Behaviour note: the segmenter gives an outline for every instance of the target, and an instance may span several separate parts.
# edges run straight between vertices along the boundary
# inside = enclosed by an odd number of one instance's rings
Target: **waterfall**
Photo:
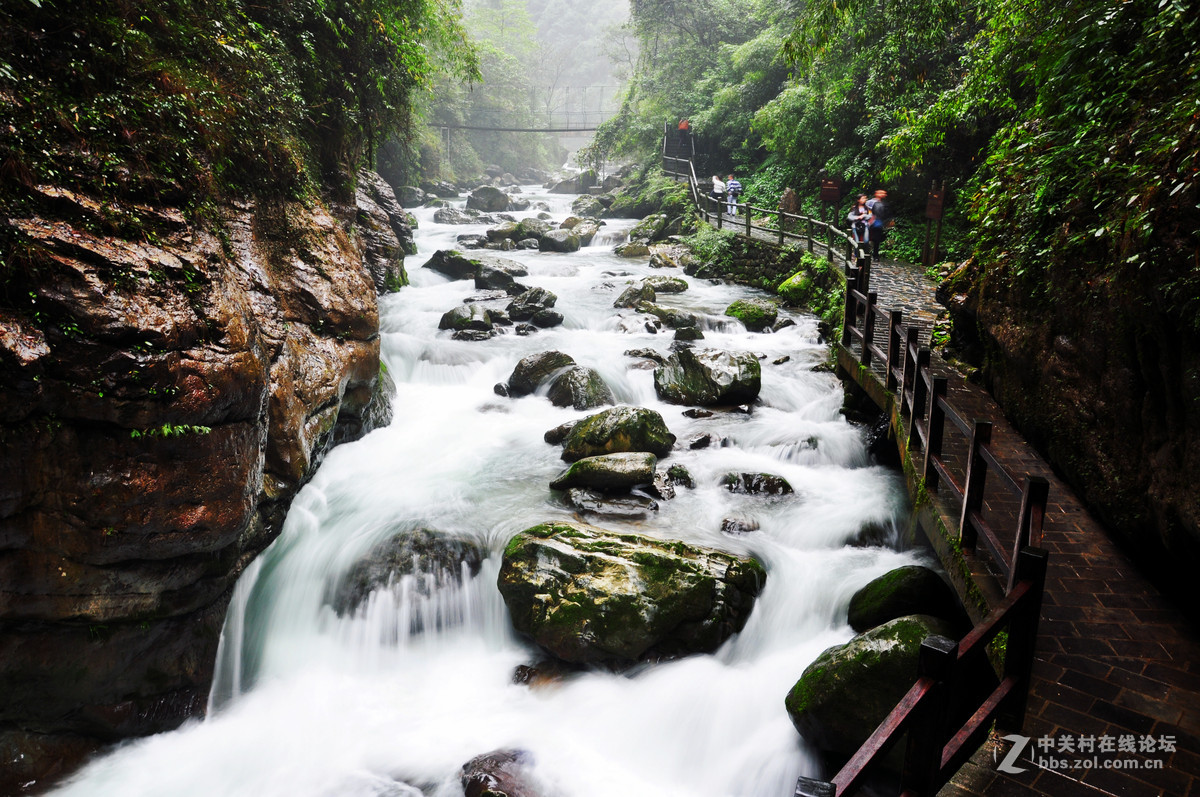
[[[504,747],[526,750],[546,797],[697,795],[787,797],[799,774],[816,774],[816,760],[793,729],[782,705],[788,690],[819,652],[852,636],[844,616],[851,595],[871,579],[917,558],[917,553],[852,545],[864,527],[888,528],[907,513],[901,477],[869,461],[861,431],[840,417],[841,389],[834,376],[811,370],[829,354],[812,316],[784,311],[797,323],[771,334],[752,334],[722,314],[729,302],[758,294],[753,289],[689,278],[689,291],[659,296],[658,303],[700,315],[705,347],[752,352],[761,358],[763,391],[752,411],[691,418],[657,398],[646,363],[624,352],[645,347],[669,354],[670,334],[652,334],[633,311],[613,309],[613,301],[631,279],[667,272],[649,268],[647,258],[621,259],[611,251],[635,222],[611,219],[592,245],[574,253],[506,252],[530,271],[520,282],[555,292],[564,324],[526,336],[507,333],[485,341],[457,341],[437,329],[440,316],[476,290],[419,267],[435,250],[453,248],[457,234],[482,232],[487,225],[447,226],[433,223],[432,210],[417,209],[419,254],[409,259],[411,286],[381,299],[382,355],[397,384],[393,424],[333,450],[293,502],[279,539],[242,575],[226,620],[208,717],[172,732],[130,742],[93,761],[56,792],[65,795],[311,797],[460,796],[459,767],[474,756]],[[495,583],[504,543],[516,532],[546,520],[576,517],[547,486],[562,468],[559,448],[543,442],[546,430],[590,414],[552,406],[544,396],[505,398],[493,392],[522,357],[553,348],[598,371],[620,403],[656,409],[680,441],[666,464],[684,464],[697,482],[643,521],[588,520],[595,525],[756,555],[768,569],[768,580],[745,628],[711,655],[637,667],[624,673],[584,672],[536,687],[513,682],[514,668],[540,660],[537,651],[514,634]],[[477,567],[413,566],[350,606],[336,607],[363,556],[407,528],[452,538],[483,552]],[[796,493],[781,500],[731,494],[719,482],[730,471],[762,471],[786,477]],[[723,517],[752,515],[759,529],[736,537],[720,531]],[[569,215],[569,199],[525,187],[527,197],[550,204],[555,219]],[[688,443],[706,433],[715,444],[693,450]]]

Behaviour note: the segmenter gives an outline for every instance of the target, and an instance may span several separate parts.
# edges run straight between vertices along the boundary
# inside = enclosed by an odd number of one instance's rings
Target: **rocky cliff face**
[[[1200,470],[1200,343],[1194,321],[1171,312],[1149,274],[1106,280],[1081,267],[1052,269],[1039,297],[1006,284],[1003,280],[975,275],[972,287],[951,301],[951,308],[975,317],[983,338],[985,379],[1006,413],[1066,478],[1111,531],[1195,617],[1200,609],[1191,585],[1200,559],[1200,493],[1194,481]]]
[[[22,250],[8,256],[22,301],[0,311],[0,696],[0,794],[32,779],[53,777],[104,742],[169,729],[204,710],[220,631],[232,586],[246,564],[276,536],[291,499],[333,443],[358,436],[386,419],[390,409],[379,359],[377,291],[404,284],[402,256],[412,237],[390,190],[374,176],[363,176],[355,208],[285,203],[228,207],[211,224],[190,224],[173,208],[107,204],[91,196],[45,187],[36,188],[35,213],[8,221]]]

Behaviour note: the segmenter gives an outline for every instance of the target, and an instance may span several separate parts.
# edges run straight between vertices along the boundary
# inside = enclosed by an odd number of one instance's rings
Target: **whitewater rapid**
[[[811,370],[829,355],[812,316],[791,314],[796,323],[773,334],[752,334],[721,313],[736,298],[760,295],[752,289],[687,277],[688,292],[659,295],[659,303],[703,315],[705,339],[696,345],[764,354],[761,396],[753,411],[693,420],[655,397],[651,372],[624,351],[643,347],[669,354],[670,330],[652,335],[632,312],[611,306],[628,281],[652,274],[684,275],[650,268],[646,258],[622,259],[611,251],[634,221],[610,220],[595,244],[570,255],[522,251],[500,253],[529,268],[521,283],[555,292],[564,325],[525,337],[509,333],[481,342],[455,341],[437,327],[440,316],[476,290],[420,267],[436,249],[453,248],[456,236],[487,227],[435,225],[430,209],[419,209],[418,255],[407,259],[412,285],[381,299],[382,357],[397,386],[392,424],[332,451],[294,501],[280,536],[240,579],[227,617],[208,716],[169,733],[127,743],[90,763],[55,793],[62,795],[308,797],[460,797],[459,769],[467,760],[500,747],[527,750],[545,797],[671,796],[787,797],[799,774],[816,774],[816,764],[784,712],[783,697],[819,652],[852,636],[845,613],[851,595],[875,576],[919,559],[916,553],[848,545],[863,528],[903,522],[907,501],[899,475],[868,461],[862,431],[841,418],[842,389],[832,375]],[[746,627],[715,654],[641,667],[623,674],[588,672],[538,689],[513,683],[513,668],[539,659],[513,632],[495,584],[502,546],[514,533],[549,519],[577,518],[547,486],[563,466],[559,447],[543,442],[544,431],[590,413],[554,407],[542,395],[510,400],[493,392],[523,356],[553,348],[600,372],[620,403],[656,409],[681,442],[664,464],[684,464],[697,481],[644,522],[586,518],[597,525],[753,554],[768,567],[768,580]],[[477,576],[423,598],[401,582],[372,596],[356,613],[341,618],[327,605],[331,592],[359,558],[399,530],[420,527],[479,541],[491,554]],[[785,501],[731,494],[718,484],[729,471],[761,471],[784,476],[797,491]],[[549,204],[555,222],[569,215],[570,197],[546,195],[528,186],[526,197]],[[720,532],[722,518],[752,516],[762,528],[737,537]],[[707,432],[727,444],[691,451],[687,442]]]

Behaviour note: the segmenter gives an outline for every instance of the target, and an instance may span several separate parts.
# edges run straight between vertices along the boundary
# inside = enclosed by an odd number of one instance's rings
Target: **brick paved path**
[[[1006,421],[1000,408],[983,389],[969,384],[934,355],[934,369],[950,378],[948,396],[964,417],[993,422],[992,447],[1001,463],[1015,476],[1034,475],[1048,479],[1050,490],[1041,546],[1050,552],[1045,595],[1024,734],[1032,740],[1012,767],[1026,770],[1015,774],[998,772],[997,763],[1013,745],[998,738],[986,744],[939,794],[944,797],[1027,795],[1080,796],[1200,795],[1200,635],[1117,546],[1069,488]],[[930,328],[942,308],[934,299],[934,286],[916,266],[887,259],[873,267],[869,289],[878,292],[880,306],[903,309],[905,322],[918,325],[922,344],[928,344]],[[955,437],[948,428],[943,450],[953,473],[965,474],[966,441]],[[1011,498],[990,489],[985,496],[985,511],[1015,518],[1018,509]],[[1073,768],[1061,771],[1036,766],[1029,760],[1030,746],[1036,755],[1060,759]],[[886,342],[885,317],[876,326],[876,340]],[[775,236],[755,231],[753,237],[769,241]],[[1129,744],[1152,752],[1123,752]],[[736,220],[726,215],[726,227],[736,230]],[[1110,768],[1113,762],[1140,768]],[[1059,750],[1069,742],[1074,752]]]
[[[1060,772],[1031,765],[1028,747],[1023,753],[1023,774],[998,773],[995,756],[1002,758],[1012,744],[993,739],[940,794],[946,797],[970,795],[1200,795],[1200,635],[1108,536],[1075,495],[1005,419],[1002,411],[986,392],[966,381],[934,356],[934,370],[950,377],[949,398],[965,417],[993,421],[992,448],[1001,462],[1013,474],[1044,476],[1051,484],[1041,547],[1051,552],[1025,734],[1033,739],[1034,752],[1086,767]],[[936,313],[933,284],[914,266],[887,260],[872,273],[870,289],[879,293],[881,307],[893,306],[896,295],[908,318],[917,317],[921,326]],[[1014,529],[1018,502],[997,489],[985,494],[985,510],[1013,518],[1004,528]],[[943,448],[952,470],[965,475],[967,441],[949,430]],[[1113,761],[1161,768],[1107,769],[1104,763]],[[1120,752],[1131,741],[1139,747],[1153,743],[1152,753]],[[1078,753],[1081,738],[1095,750],[1095,766],[1087,768],[1094,753]],[[1076,746],[1076,752],[1058,752],[1063,736]],[[1054,740],[1054,752],[1038,749],[1037,742]],[[1099,752],[1108,743],[1119,749]]]

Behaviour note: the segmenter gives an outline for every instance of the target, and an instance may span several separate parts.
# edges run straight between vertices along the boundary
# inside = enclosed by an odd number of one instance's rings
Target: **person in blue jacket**
[[[743,192],[743,185],[735,178],[734,174],[729,174],[726,183],[727,209],[729,214],[733,215],[737,215],[737,210],[738,198]]]
[[[880,247],[889,229],[893,226],[894,222],[891,217],[890,209],[886,200],[888,191],[878,188],[874,193],[874,197],[865,204],[871,212],[873,217],[869,224],[869,235],[873,258],[877,263],[880,258]]]

